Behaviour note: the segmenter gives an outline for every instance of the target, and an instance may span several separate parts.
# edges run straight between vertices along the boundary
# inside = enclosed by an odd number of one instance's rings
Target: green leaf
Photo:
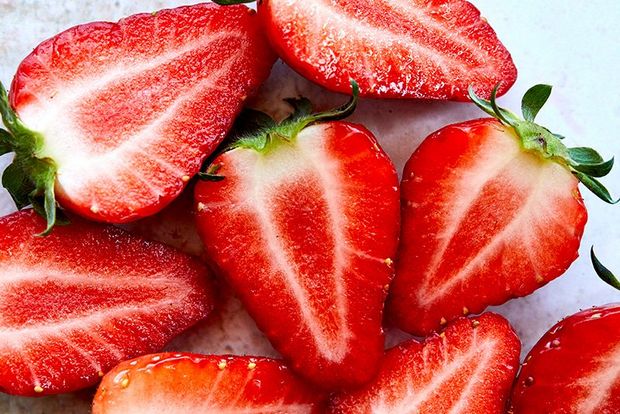
[[[350,116],[355,110],[359,101],[359,86],[355,80],[351,79],[350,80],[352,91],[351,99],[346,103],[334,109],[324,112],[311,115],[308,123],[332,121],[342,120]]]
[[[490,101],[491,106],[497,118],[504,123],[508,125],[514,125],[514,120],[512,123],[508,118],[508,117],[504,115],[503,111],[497,104],[496,100],[498,91],[501,84],[502,83],[498,83],[493,89],[491,94]]]
[[[24,173],[19,164],[19,160],[16,160],[6,168],[2,176],[2,185],[10,194],[18,209],[21,209],[27,206],[31,203],[29,196],[35,190],[35,186],[27,177]]]
[[[587,175],[583,173],[577,171],[573,171],[573,174],[591,191],[598,197],[602,200],[610,204],[616,204],[619,200],[613,200],[608,190],[604,186],[604,185],[594,178]]]
[[[551,94],[552,88],[550,85],[539,84],[532,87],[526,92],[522,100],[522,112],[525,120],[533,122],[541,109],[548,100]]]
[[[598,276],[605,282],[609,285],[620,291],[620,281],[616,278],[614,274],[601,263],[596,256],[594,251],[594,247],[592,246],[590,253],[591,260],[594,268]]]
[[[231,136],[237,137],[256,132],[257,130],[274,128],[277,124],[270,116],[263,112],[249,108],[244,108],[238,118],[236,119],[232,129]]]
[[[521,121],[515,114],[505,109],[500,107],[495,103],[480,98],[475,92],[471,84],[468,89],[469,97],[475,105],[489,115],[501,121],[507,125],[513,126],[517,123]],[[492,97],[494,102],[496,100],[496,96],[499,84],[494,89],[494,93]]]
[[[5,130],[0,128],[0,155],[3,155],[7,153],[13,152],[12,137],[10,133],[9,132]]]
[[[588,175],[592,177],[603,177],[609,174],[612,169],[614,165],[614,157],[609,160],[598,164],[582,164],[572,165],[573,168],[578,171]]]
[[[293,113],[283,122],[293,122],[308,116],[312,115],[313,109],[312,103],[306,98],[303,97],[299,98],[289,98],[283,99],[294,109]]]
[[[198,175],[199,179],[206,181],[217,182],[221,181],[225,179],[225,177],[220,175],[217,175],[217,173],[221,168],[221,164],[212,164],[207,168],[206,172],[199,172]]]
[[[603,158],[598,152],[591,148],[585,147],[576,147],[574,148],[568,148],[568,153],[572,161],[576,164],[599,164],[604,162]]]

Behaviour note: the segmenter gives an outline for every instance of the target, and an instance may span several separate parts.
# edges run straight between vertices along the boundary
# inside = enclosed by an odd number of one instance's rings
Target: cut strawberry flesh
[[[398,213],[398,189],[393,166],[364,128],[350,124],[337,123],[313,126],[301,131],[293,143],[282,142],[263,155],[251,150],[237,149],[224,154],[214,162],[225,179],[219,182],[204,182],[197,185],[198,226],[209,256],[219,267],[235,289],[261,329],[298,372],[322,386],[339,388],[361,383],[372,375],[382,351],[383,339],[381,325],[383,301],[392,273],[390,266],[397,239]]]
[[[215,412],[222,414],[230,413],[317,414],[322,412],[325,396],[294,377],[286,367],[279,361],[266,358],[214,356],[203,356],[191,354],[173,354],[169,353],[144,356],[121,364],[104,378],[95,397],[93,409],[94,414],[116,413],[120,411],[127,413],[164,412],[168,413]]]
[[[221,141],[247,96],[267,77],[274,59],[261,33],[254,12],[243,6],[220,7],[210,3],[129,17],[117,23],[95,23],[74,27],[41,44],[20,65],[11,89],[11,103],[26,126],[42,134],[45,141],[41,156],[51,158],[58,164],[57,197],[64,206],[93,219],[112,222],[124,222],[155,213],[179,194],[187,182],[199,169],[203,160]]]
[[[147,242],[114,228],[95,225],[75,219],[71,225],[59,227],[50,235],[44,238],[34,235],[45,227],[43,221],[31,211],[22,211],[0,220],[3,237],[0,255],[0,273],[3,282],[0,291],[0,387],[5,392],[22,395],[40,395],[72,391],[92,385],[108,370],[122,360],[161,349],[168,341],[208,314],[213,306],[212,294],[207,279],[207,271],[199,262],[160,244]]]
[[[573,414],[610,414],[618,412],[620,408],[620,305],[616,304],[586,310],[571,316],[558,323],[545,334],[529,353],[521,370],[513,391],[512,402],[514,414],[532,414],[544,412]]]
[[[518,368],[520,345],[518,338],[506,320],[496,314],[485,314],[473,320],[462,318],[447,327],[441,335],[435,334],[421,343],[413,339],[387,351],[379,374],[371,383],[355,391],[334,396],[327,412],[334,414],[378,413],[403,414],[433,414],[442,413],[461,414],[482,413],[487,414],[504,413],[511,386]]]
[[[501,304],[513,297],[526,295],[562,274],[576,258],[587,215],[577,186],[579,181],[564,167],[523,150],[516,136],[496,121],[478,120],[445,128],[427,138],[405,166],[402,185],[403,221],[397,275],[392,290],[390,309],[392,317],[402,329],[415,334],[423,335],[439,328],[441,320],[450,320],[464,313],[479,313],[488,306]]]
[[[259,13],[269,31],[270,40],[283,59],[307,78],[333,90],[345,93],[349,91],[349,79],[353,78],[359,83],[362,94],[374,97],[444,99],[467,100],[467,87],[473,84],[478,93],[488,97],[495,84],[502,82],[500,94],[508,90],[516,78],[516,69],[508,52],[499,41],[493,30],[471,3],[461,0],[428,1],[382,0],[370,2],[361,0],[315,0],[300,2],[281,0],[266,0],[259,7]]]

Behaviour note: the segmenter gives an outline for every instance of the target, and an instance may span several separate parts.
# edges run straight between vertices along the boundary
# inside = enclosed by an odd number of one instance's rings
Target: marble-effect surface
[[[471,0],[488,19],[512,54],[519,69],[519,81],[501,102],[505,106],[517,109],[523,92],[534,83],[549,83],[555,86],[553,95],[538,120],[552,130],[566,136],[569,144],[575,146],[591,146],[598,149],[607,157],[620,154],[619,126],[620,122],[620,83],[617,77],[620,57],[616,42],[620,37],[620,4],[614,0],[593,0],[586,2],[555,0],[510,0],[499,2],[492,0]],[[583,191],[590,216],[581,248],[581,256],[562,277],[525,298],[517,299],[494,309],[509,318],[521,337],[525,352],[556,321],[583,308],[611,302],[620,302],[620,293],[599,281],[592,270],[587,253],[592,244],[596,245],[598,254],[609,267],[620,273],[620,206],[605,205],[588,192]],[[126,15],[184,4],[177,0],[119,0],[107,2],[88,0],[77,1],[43,0],[0,0],[0,80],[7,86],[19,62],[41,41],[75,24],[98,20],[115,20]],[[367,100],[362,102],[352,121],[363,123],[373,131],[400,171],[412,152],[426,135],[449,123],[478,117],[482,114],[473,105],[454,103],[375,101]],[[231,301],[227,313],[231,318],[204,332],[198,329],[175,341],[171,346],[177,349],[208,353],[274,353],[236,301]],[[340,102],[343,97],[325,92],[290,71],[281,63],[277,63],[272,76],[261,91],[260,106],[278,106],[281,98],[302,94],[321,104]],[[0,395],[0,412],[42,414],[89,412],[90,395],[85,393],[40,399],[27,399]],[[620,195],[620,166],[604,180],[613,194]],[[4,190],[0,190],[0,216],[15,210]],[[2,156],[0,160],[0,169],[4,168],[11,156]],[[392,334],[390,343],[400,336]]]

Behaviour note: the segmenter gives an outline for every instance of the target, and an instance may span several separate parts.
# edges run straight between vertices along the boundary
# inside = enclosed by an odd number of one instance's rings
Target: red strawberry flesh
[[[208,314],[212,308],[213,301],[205,267],[196,260],[158,243],[146,242],[119,229],[88,223],[75,218],[70,226],[61,226],[45,238],[34,235],[46,227],[44,221],[32,211],[25,210],[1,219],[0,278],[2,282],[0,294],[0,387],[4,392],[28,396],[53,394],[77,390],[95,384],[101,376],[120,361],[134,356],[159,350],[171,339]]]
[[[449,126],[429,136],[412,156],[405,167],[402,185],[403,222],[396,278],[393,285],[390,303],[390,315],[402,329],[422,336],[439,328],[441,322],[470,312],[479,313],[488,306],[501,304],[514,297],[526,295],[562,274],[577,257],[579,245],[587,217],[587,213],[578,189],[578,180],[563,166],[523,150],[516,135],[509,128],[492,119],[482,119]]]
[[[124,413],[166,412],[171,414],[195,412],[283,414],[317,414],[322,412],[325,396],[297,379],[280,361],[266,358],[227,356],[204,356],[192,354],[176,354],[169,353],[144,356],[121,364],[105,376],[94,399],[93,414]]]
[[[10,93],[11,103],[25,125],[44,136],[43,148],[37,156],[52,158],[58,167],[56,186],[57,199],[65,207],[94,220],[119,223],[154,214],[175,198],[200,167],[203,160],[221,142],[247,96],[254,91],[268,75],[274,58],[261,32],[255,12],[244,6],[221,7],[213,4],[201,4],[128,17],[117,23],[100,22],[76,26],[42,43],[21,64],[15,76]]]
[[[222,181],[198,183],[196,191],[199,229],[210,259],[215,262],[266,335],[299,374],[325,388],[343,388],[361,384],[373,375],[383,349],[382,310],[387,288],[392,276],[391,264],[398,237],[398,196],[397,177],[393,166],[369,132],[361,126],[342,122],[313,125],[300,132],[293,141],[282,141],[264,153],[240,148],[225,153],[213,162],[221,167],[216,173],[225,177]]]
[[[259,12],[274,47],[285,61],[307,78],[329,89],[345,93],[349,91],[349,79],[353,78],[358,82],[363,95],[373,97],[467,100],[467,88],[472,84],[480,95],[488,97],[496,84],[502,82],[500,94],[506,92],[515,81],[517,73],[509,53],[501,43],[491,27],[471,3],[461,0],[424,1],[420,0],[310,0],[306,1],[266,0],[259,5]]]
[[[512,397],[513,414],[540,413],[591,414],[616,414],[620,408],[620,305],[614,304],[582,311],[563,320],[550,329],[531,350],[527,357],[516,382]]]
[[[435,414],[440,413],[463,414],[479,413],[490,414],[503,414],[513,381],[518,368],[520,345],[519,340],[507,321],[500,316],[488,313],[474,319],[461,318],[450,325],[440,334],[434,334],[422,342],[411,340],[387,351],[379,375],[371,382],[358,390],[337,395],[332,400],[328,413],[349,414],[383,413],[398,414]]]

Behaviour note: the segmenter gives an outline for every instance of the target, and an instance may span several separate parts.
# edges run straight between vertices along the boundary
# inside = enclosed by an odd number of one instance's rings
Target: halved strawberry
[[[99,221],[119,223],[154,214],[175,198],[200,167],[203,160],[220,143],[247,96],[268,76],[275,57],[268,47],[254,12],[244,6],[225,8],[210,3],[132,16],[115,23],[99,22],[76,26],[40,44],[19,66],[10,91],[10,107],[4,89],[0,87],[0,109],[8,131],[0,131],[0,153],[15,151],[17,158],[4,174],[3,182],[20,208],[43,197],[49,226],[53,225],[55,196],[61,205],[83,216]]]
[[[434,334],[423,342],[411,340],[387,351],[379,374],[371,383],[356,391],[336,395],[331,402],[327,413],[348,414],[386,413],[395,414],[437,414],[441,413],[460,414],[504,414],[511,388],[518,369],[520,349],[520,341],[507,321],[499,315],[488,313],[474,319],[461,318],[448,326],[441,334]]]
[[[104,377],[95,397],[93,407],[93,414],[109,414],[122,412],[183,414],[190,413],[275,413],[287,414],[300,413],[317,414],[323,412],[325,395],[300,381],[277,359],[231,356],[207,356],[184,353],[164,353],[145,356],[121,363]]]
[[[211,310],[213,301],[206,268],[196,260],[161,244],[145,241],[114,227],[89,223],[76,218],[70,226],[59,226],[46,239],[33,235],[45,229],[45,222],[31,210],[25,210],[0,219],[0,363],[0,390],[7,393],[30,396],[68,392],[94,385],[103,374],[124,359],[159,350],[172,338],[207,315]]]
[[[258,11],[271,43],[284,61],[305,77],[331,90],[346,93],[349,89],[349,78],[357,79],[363,96],[382,98],[409,98],[467,100],[467,87],[472,84],[478,93],[487,97],[498,82],[502,82],[501,94],[506,92],[516,80],[517,71],[509,53],[498,39],[494,31],[475,6],[464,0],[332,0],[264,0],[259,2]],[[251,0],[215,0],[221,4],[247,2]]]
[[[567,148],[558,136],[534,123],[534,118],[549,96],[552,87],[540,85],[533,88],[525,95],[523,105],[525,120],[497,106],[493,96],[491,104],[471,95],[486,112],[500,119],[481,119],[448,126],[428,137],[411,157],[404,170],[402,185],[403,222],[396,277],[392,288],[389,308],[392,318],[400,328],[411,333],[423,335],[439,328],[441,324],[464,314],[482,312],[487,306],[501,304],[514,297],[525,296],[562,274],[577,257],[587,215],[578,187],[580,180],[605,201],[613,202],[608,192],[596,178],[606,175],[613,165],[613,159],[605,163],[597,152],[588,148]]]
[[[583,311],[564,319],[549,330],[530,351],[520,372],[512,394],[512,413],[517,414],[612,414],[620,412],[620,304],[612,304]]]
[[[325,388],[339,388],[357,386],[369,380],[376,371],[383,350],[382,311],[387,289],[393,275],[392,261],[396,250],[399,224],[398,182],[394,167],[371,133],[362,126],[343,122],[325,122],[347,116],[355,107],[356,97],[346,106],[324,114],[311,114],[311,104],[305,100],[291,100],[297,111],[281,124],[263,118],[263,128],[255,135],[246,135],[213,162],[209,181],[198,183],[196,190],[197,223],[209,257],[217,266],[237,293],[250,313],[275,347],[299,374]]]

